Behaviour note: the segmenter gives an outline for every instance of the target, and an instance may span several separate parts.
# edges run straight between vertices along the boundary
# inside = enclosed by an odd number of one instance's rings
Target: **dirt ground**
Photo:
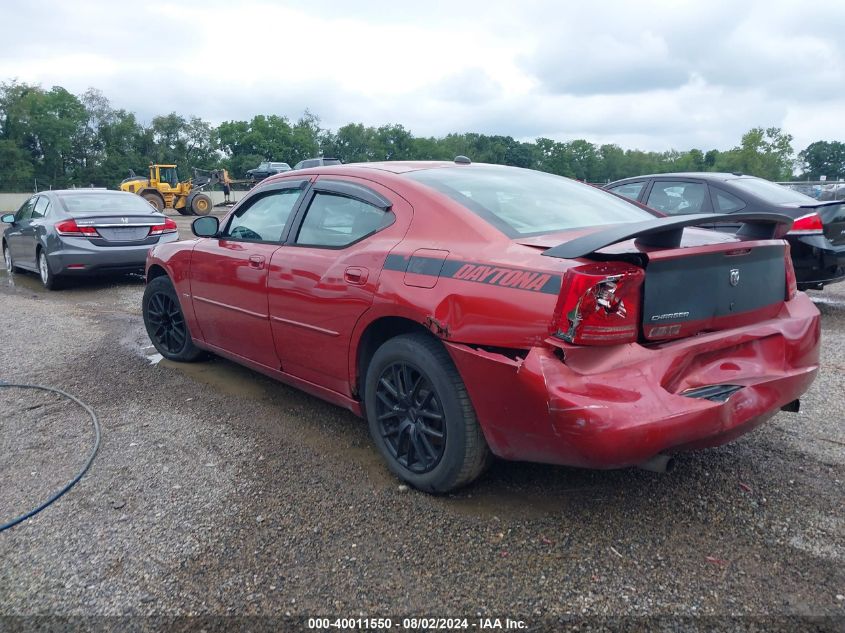
[[[667,476],[636,470],[601,472],[499,461],[478,483],[451,496],[434,497],[401,487],[381,463],[361,419],[220,358],[188,366],[153,360],[140,316],[141,278],[87,281],[57,292],[44,291],[35,275],[0,273],[0,380],[51,385],[72,393],[95,408],[103,429],[102,447],[91,469],[76,487],[44,512],[0,536],[0,629],[23,625],[30,616],[286,616],[305,629],[301,616],[392,617],[396,627],[403,617],[466,617],[475,629],[488,617],[523,621],[531,629],[552,629],[578,620],[585,628],[647,622],[647,616],[695,616],[691,623],[841,630],[845,613],[845,283],[811,294],[823,315],[823,366],[799,413],[780,413],[767,425],[727,446],[678,456],[678,468]],[[79,410],[49,394],[0,388],[0,523],[36,505],[83,463],[91,441],[90,421]],[[186,236],[191,218],[176,218]],[[825,619],[792,621],[790,615]]]

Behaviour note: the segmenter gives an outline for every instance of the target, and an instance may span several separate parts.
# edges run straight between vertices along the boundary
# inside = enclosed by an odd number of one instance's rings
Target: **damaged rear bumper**
[[[820,313],[805,294],[799,293],[775,318],[752,325],[647,347],[637,344],[608,347],[575,347],[552,338],[528,351],[524,358],[512,358],[476,347],[451,342],[446,345],[463,378],[491,450],[501,458],[596,468],[617,468],[639,464],[661,452],[714,446],[730,441],[769,419],[783,406],[799,398],[811,384],[819,368]],[[726,398],[706,399],[711,385]]]

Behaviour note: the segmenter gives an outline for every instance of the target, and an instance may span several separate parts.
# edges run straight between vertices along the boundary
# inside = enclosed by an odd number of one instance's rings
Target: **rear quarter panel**
[[[518,244],[461,206],[442,195],[418,186],[407,179],[395,177],[398,181],[390,185],[414,206],[413,221],[404,239],[391,252],[382,271],[373,304],[356,325],[350,344],[350,375],[356,380],[355,358],[362,334],[371,323],[383,317],[400,317],[419,323],[443,340],[468,344],[523,349],[536,345],[547,337],[563,274],[573,262],[541,257],[541,249]],[[426,258],[425,275],[409,272],[418,258]]]

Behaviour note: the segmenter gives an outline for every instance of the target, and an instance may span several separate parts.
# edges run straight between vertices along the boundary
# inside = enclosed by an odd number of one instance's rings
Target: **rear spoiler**
[[[814,201],[814,203],[810,203],[799,205],[797,208],[805,209],[803,208],[811,209],[829,206],[845,204],[845,199],[840,199],[836,200]]]
[[[721,223],[743,223],[735,235],[745,239],[771,239],[782,237],[791,227],[794,219],[782,214],[762,212],[758,213],[694,214],[672,217],[664,217],[651,220],[613,225],[609,227],[555,246],[543,252],[544,256],[569,259],[585,257],[605,247],[634,238],[639,245],[663,248],[676,248],[680,246],[684,227]]]

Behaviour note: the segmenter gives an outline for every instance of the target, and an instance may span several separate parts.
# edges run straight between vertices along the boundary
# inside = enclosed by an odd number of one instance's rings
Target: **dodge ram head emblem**
[[[739,269],[730,269],[730,285],[734,287],[738,285],[740,277],[740,273]]]

